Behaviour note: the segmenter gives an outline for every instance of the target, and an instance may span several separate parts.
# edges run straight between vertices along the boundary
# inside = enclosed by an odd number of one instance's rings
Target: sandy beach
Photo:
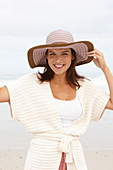
[[[86,159],[87,167],[88,165],[88,170],[113,170],[113,149],[109,150],[84,150],[84,154]],[[24,166],[27,153],[27,150],[13,149],[15,150],[0,150],[0,170],[24,170]]]

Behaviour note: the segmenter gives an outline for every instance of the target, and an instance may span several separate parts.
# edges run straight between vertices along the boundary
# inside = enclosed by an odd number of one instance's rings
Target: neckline
[[[58,99],[54,97],[50,86],[50,82],[48,81],[49,90],[53,99],[58,101],[67,102],[72,102],[77,99],[78,95],[76,90],[76,97],[74,99],[70,100],[66,100]]]
[[[75,99],[76,101],[78,97],[76,93],[76,97],[74,99],[70,100],[66,100],[58,99],[53,96],[53,99],[56,101],[67,103],[67,102],[70,103],[75,101]]]
[[[71,126],[75,123],[76,123],[81,120],[83,119],[85,114],[84,115],[85,112],[84,107],[82,101],[81,103],[82,100],[79,94],[79,90],[78,88],[78,92],[75,98],[76,100],[77,95],[80,102],[82,109],[82,115],[77,119],[70,123],[68,127],[67,128],[67,129],[71,128]],[[60,116],[59,111],[58,111],[56,103],[53,95],[51,89],[49,82],[48,80],[47,84],[49,89],[49,95],[51,99],[52,100],[55,107],[57,111],[58,116],[61,123],[62,128],[63,130],[63,126]],[[73,98],[73,100],[74,100],[74,99]],[[62,101],[62,100],[61,99],[61,101]],[[64,99],[64,101],[65,101],[65,100]]]

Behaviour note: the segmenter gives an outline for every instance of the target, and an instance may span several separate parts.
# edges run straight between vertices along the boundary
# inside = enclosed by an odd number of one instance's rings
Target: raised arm
[[[11,101],[10,100],[10,98],[8,90],[6,86],[2,87],[0,89],[0,103],[7,102]]]
[[[105,61],[103,53],[97,50],[97,49],[93,49],[95,50],[88,52],[88,57],[94,56],[97,58],[93,58],[93,61],[97,67],[99,67],[103,72],[106,78],[108,85],[110,93],[110,98],[108,102],[109,103],[107,103],[105,108],[108,109],[113,110],[113,76],[111,72],[110,71],[110,70]]]

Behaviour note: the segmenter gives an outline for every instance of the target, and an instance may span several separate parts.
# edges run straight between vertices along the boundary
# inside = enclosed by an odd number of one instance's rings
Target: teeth
[[[54,65],[57,67],[62,67],[64,65]]]

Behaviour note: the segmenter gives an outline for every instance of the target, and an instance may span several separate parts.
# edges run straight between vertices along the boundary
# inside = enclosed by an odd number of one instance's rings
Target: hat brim
[[[31,68],[40,67],[46,67],[46,58],[45,53],[47,49],[51,49],[64,48],[73,48],[71,49],[75,50],[77,57],[78,61],[76,65],[77,66],[89,63],[90,62],[93,60],[93,55],[92,57],[88,57],[86,53],[91,51],[95,49],[94,48],[93,44],[89,41],[77,41],[79,42],[67,43],[58,43],[57,41],[57,43],[41,45],[33,47],[29,49],[27,54],[28,60],[28,62]]]

